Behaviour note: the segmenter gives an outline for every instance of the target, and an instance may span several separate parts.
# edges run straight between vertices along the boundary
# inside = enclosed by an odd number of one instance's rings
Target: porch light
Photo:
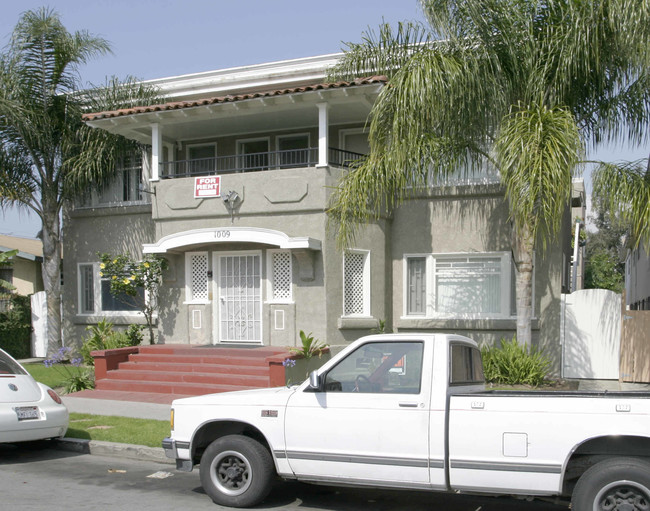
[[[234,222],[234,212],[241,202],[241,199],[237,191],[229,190],[223,197],[223,201],[225,206],[231,215],[231,223]]]

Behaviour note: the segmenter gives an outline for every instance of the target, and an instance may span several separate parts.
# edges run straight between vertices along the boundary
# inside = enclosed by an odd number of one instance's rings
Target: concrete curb
[[[61,450],[86,454],[116,457],[148,461],[167,464],[175,464],[175,460],[166,457],[163,449],[139,445],[127,444],[71,438],[65,438],[56,440],[56,447]]]

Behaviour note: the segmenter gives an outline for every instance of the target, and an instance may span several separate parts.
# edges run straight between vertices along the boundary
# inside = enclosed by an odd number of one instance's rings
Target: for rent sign
[[[220,176],[213,176],[209,177],[195,177],[194,196],[196,198],[220,197]]]

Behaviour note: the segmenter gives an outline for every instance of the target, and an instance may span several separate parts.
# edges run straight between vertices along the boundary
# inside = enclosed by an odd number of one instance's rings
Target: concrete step
[[[121,367],[119,370],[109,371],[107,377],[111,380],[158,382],[179,382],[198,383],[212,385],[225,385],[251,387],[263,388],[269,386],[269,377],[268,373],[259,375],[249,374],[227,374],[196,372],[164,371],[156,370],[123,370]]]
[[[129,361],[136,362],[171,362],[189,364],[215,364],[245,366],[269,366],[266,357],[256,357],[229,355],[227,356],[218,356],[211,354],[201,355],[203,354],[161,354],[139,353],[129,355]]]
[[[96,389],[104,391],[116,391],[146,393],[176,394],[180,395],[191,396],[241,390],[246,390],[254,388],[242,386],[221,384],[207,384],[180,382],[161,382],[137,381],[120,380],[107,378],[96,381]]]
[[[195,372],[206,373],[231,374],[241,374],[264,375],[268,376],[269,371],[268,366],[259,366],[228,364],[209,364],[205,363],[197,364],[189,364],[181,362],[170,361],[146,362],[138,360],[121,363],[118,370],[130,371],[135,370],[174,372],[180,372],[191,373]]]

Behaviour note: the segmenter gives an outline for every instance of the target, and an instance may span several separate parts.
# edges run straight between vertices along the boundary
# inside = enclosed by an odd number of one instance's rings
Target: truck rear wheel
[[[246,507],[253,506],[259,503],[267,496],[271,489],[274,473],[274,467],[272,458],[268,450],[258,442],[251,438],[239,435],[229,435],[216,440],[209,445],[202,456],[200,464],[200,477],[203,488],[216,504],[234,507]]]
[[[640,459],[630,458],[615,458],[598,463],[586,471],[579,479],[572,496],[572,511],[650,511],[650,463]]]

